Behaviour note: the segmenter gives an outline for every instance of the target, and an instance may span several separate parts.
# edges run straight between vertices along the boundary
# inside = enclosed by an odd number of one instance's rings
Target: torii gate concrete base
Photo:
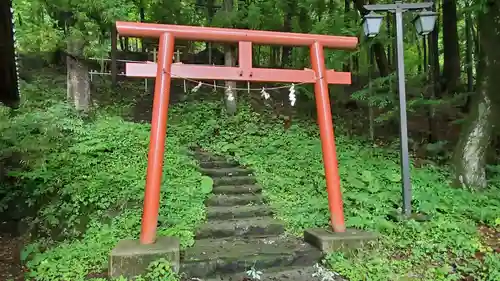
[[[178,239],[173,237],[159,237],[154,244],[142,244],[137,240],[121,240],[112,251],[109,258],[109,278],[116,278],[122,277],[132,278],[144,274],[151,263],[160,259],[164,259],[170,262],[171,265],[174,272],[178,272],[180,267],[180,244]]]
[[[348,252],[353,249],[362,248],[366,243],[371,242],[377,239],[377,235],[373,233],[354,229],[347,229],[346,232],[337,233],[325,228],[313,228],[304,230],[304,241],[316,247],[326,254],[338,251],[346,251]]]

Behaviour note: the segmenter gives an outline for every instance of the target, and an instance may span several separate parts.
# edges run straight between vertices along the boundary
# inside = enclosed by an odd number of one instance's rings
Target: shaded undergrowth
[[[64,79],[50,75],[39,75],[29,84],[22,83],[24,101],[18,110],[0,109],[0,155],[18,155],[17,167],[8,167],[6,177],[9,183],[0,188],[3,206],[8,207],[14,201],[26,202],[26,206],[34,206],[35,210],[31,216],[24,219],[33,237],[20,256],[26,264],[28,280],[84,280],[89,273],[106,271],[109,253],[119,239],[138,238],[144,188],[150,125],[127,122],[115,115],[112,107],[98,109],[89,116],[80,116],[62,102],[65,95]],[[206,189],[199,189],[202,178],[177,137],[173,133],[166,143],[166,150],[158,235],[172,235],[180,238],[183,248],[193,244],[194,228],[205,218],[204,203]]]

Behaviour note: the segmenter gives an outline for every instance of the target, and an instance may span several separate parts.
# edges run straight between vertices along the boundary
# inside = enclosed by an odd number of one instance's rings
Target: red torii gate
[[[126,63],[126,75],[134,77],[156,77],[154,94],[147,173],[140,242],[144,244],[150,244],[155,242],[159,205],[167,121],[171,81],[172,77],[203,80],[220,80],[266,82],[305,83],[314,83],[318,122],[320,131],[331,222],[334,232],[345,232],[342,195],[340,185],[332,119],[328,89],[328,84],[351,84],[351,72],[338,72],[326,69],[324,61],[324,48],[345,49],[355,49],[358,42],[357,37],[348,37],[263,31],[171,25],[125,22],[116,22],[117,32],[123,36],[159,38],[158,63]],[[233,67],[173,64],[174,46],[175,39],[200,41],[227,42],[239,43],[239,67]],[[252,68],[252,43],[268,45],[309,46],[312,69],[296,70],[260,68]]]

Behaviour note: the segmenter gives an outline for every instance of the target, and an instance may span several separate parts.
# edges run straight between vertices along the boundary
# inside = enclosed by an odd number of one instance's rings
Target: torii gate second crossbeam
[[[156,234],[165,143],[171,78],[181,78],[201,80],[219,80],[261,82],[314,83],[318,122],[319,125],[329,205],[331,216],[331,224],[335,232],[345,232],[343,205],[335,144],[332,118],[328,88],[328,84],[351,84],[351,76],[350,72],[338,72],[326,69],[324,61],[324,48],[345,49],[355,49],[359,40],[355,37],[348,37],[233,29],[170,25],[126,22],[116,22],[117,32],[123,36],[159,38],[158,63],[126,63],[126,75],[133,77],[156,77],[154,95],[152,119],[143,215],[140,242],[144,244],[154,243]],[[173,64],[174,46],[175,39],[233,43],[239,43],[239,66],[231,67],[177,64]],[[258,44],[294,46],[309,46],[312,69],[299,70],[258,68],[252,66],[252,43]]]

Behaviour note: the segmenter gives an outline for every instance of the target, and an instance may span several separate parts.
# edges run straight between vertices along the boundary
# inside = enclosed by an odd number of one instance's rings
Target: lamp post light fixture
[[[406,106],[405,74],[404,63],[403,30],[403,13],[407,11],[421,11],[413,21],[419,34],[424,36],[430,33],[434,28],[437,15],[435,12],[431,12],[424,10],[433,7],[433,2],[417,3],[404,3],[399,0],[392,4],[382,4],[364,5],[365,9],[370,12],[365,17],[363,24],[365,35],[369,37],[373,37],[377,35],[381,25],[381,18],[374,18],[374,11],[395,13],[396,25],[397,55],[398,82],[400,113],[400,139],[401,151],[400,155],[401,159],[402,181],[403,215],[409,218],[412,214],[411,205],[411,193],[410,170],[408,144],[407,113]]]
[[[364,32],[367,37],[372,38],[378,35],[379,33],[382,22],[382,21],[384,17],[385,16],[371,12],[363,17],[363,28]]]
[[[419,12],[413,21],[413,23],[418,34],[422,36],[425,36],[432,32],[434,29],[437,16],[437,13],[432,11],[428,11],[424,10],[424,11]]]

